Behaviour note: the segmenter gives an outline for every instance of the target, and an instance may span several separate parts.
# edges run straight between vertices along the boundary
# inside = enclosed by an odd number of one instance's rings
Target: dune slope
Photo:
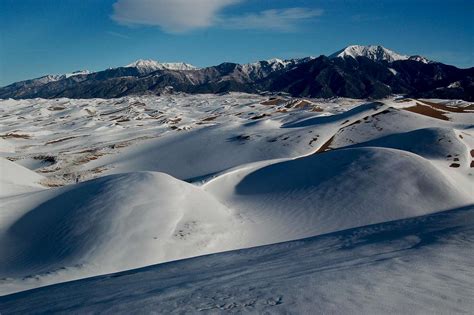
[[[222,313],[226,312],[287,314],[292,313],[308,314],[313,312],[343,314],[392,313],[469,313],[474,306],[472,257],[466,254],[474,250],[471,240],[474,236],[474,206],[414,218],[362,227],[307,239],[177,261],[135,270],[60,284],[0,297],[0,307],[4,313],[81,313],[98,312],[106,314],[124,314],[136,311],[166,313]]]
[[[33,282],[25,285],[34,286],[76,278],[118,271],[176,259],[234,248],[239,239],[236,235],[229,240],[230,234],[236,231],[234,225],[237,221],[230,211],[201,189],[161,173],[141,172],[108,176],[49,192],[41,204],[25,209],[17,209],[15,218],[15,209],[9,209],[9,219],[0,223],[0,275],[18,278],[32,276],[40,278],[37,283]],[[1,291],[8,292],[16,284],[5,279]]]
[[[43,189],[45,188],[40,183],[44,178],[40,175],[20,165],[10,161],[4,158],[0,157],[0,197],[2,197],[19,194],[26,192]]]
[[[259,225],[259,235],[269,234],[268,240],[286,240],[290,237],[299,238],[365,225],[426,214],[472,203],[473,199],[454,184],[428,160],[409,152],[384,148],[352,148],[332,151],[263,166],[256,166],[239,169],[221,176],[205,185],[205,189],[213,194],[226,205],[254,224]]]

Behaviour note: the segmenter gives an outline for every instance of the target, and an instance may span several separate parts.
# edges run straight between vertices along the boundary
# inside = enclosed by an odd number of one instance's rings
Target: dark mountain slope
[[[308,58],[285,60],[274,59],[250,64],[223,63],[219,65],[195,70],[181,70],[163,69],[148,71],[132,66],[115,68],[88,74],[49,76],[15,83],[0,89],[0,98],[55,98],[59,97],[80,98],[112,98],[130,95],[167,93],[171,91],[190,93],[219,93],[236,91],[254,93],[265,91],[289,93],[294,96],[317,97],[383,98],[392,94],[400,94],[413,97],[463,99],[469,101],[474,101],[474,68],[462,69],[440,63],[433,62],[419,56],[407,56],[399,55],[380,46],[350,46],[341,52],[348,54],[339,56],[341,53],[328,57]]]

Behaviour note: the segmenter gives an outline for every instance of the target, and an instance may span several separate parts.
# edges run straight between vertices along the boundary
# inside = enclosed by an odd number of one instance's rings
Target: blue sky
[[[128,64],[137,59],[153,59],[164,62],[183,61],[202,67],[229,61],[243,63],[276,57],[283,58],[328,55],[350,44],[379,44],[403,54],[420,54],[432,59],[461,67],[474,67],[474,0],[466,1],[342,0],[311,1],[303,0],[57,0],[0,0],[0,86],[14,82],[47,74],[64,73],[82,69],[94,71]]]

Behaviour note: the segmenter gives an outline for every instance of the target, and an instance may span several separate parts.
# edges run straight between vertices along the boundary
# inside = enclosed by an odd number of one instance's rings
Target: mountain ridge
[[[417,55],[411,56],[399,54],[382,46],[369,46],[351,45],[329,56],[309,57],[293,59],[272,59],[243,64],[227,62],[214,66],[199,68],[183,62],[173,63],[162,63],[152,60],[138,60],[125,66],[96,72],[78,72],[71,75],[47,76],[19,82],[0,88],[0,98],[55,98],[59,97],[80,98],[114,98],[128,95],[168,93],[172,91],[188,93],[209,93],[242,92],[255,93],[268,92],[272,93],[285,92],[294,96],[317,97],[382,98],[392,94],[401,94],[414,97],[451,98],[463,99],[469,101],[474,100],[474,68],[462,69],[429,60]]]

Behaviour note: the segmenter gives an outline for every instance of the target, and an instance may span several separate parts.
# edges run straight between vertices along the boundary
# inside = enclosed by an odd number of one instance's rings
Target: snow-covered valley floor
[[[0,313],[65,312],[151,313],[187,312],[353,313],[470,313],[474,307],[474,250],[474,105],[459,101],[390,99],[380,101],[296,99],[233,93],[224,95],[184,95],[128,97],[119,99],[1,100],[0,110],[0,296]]]

